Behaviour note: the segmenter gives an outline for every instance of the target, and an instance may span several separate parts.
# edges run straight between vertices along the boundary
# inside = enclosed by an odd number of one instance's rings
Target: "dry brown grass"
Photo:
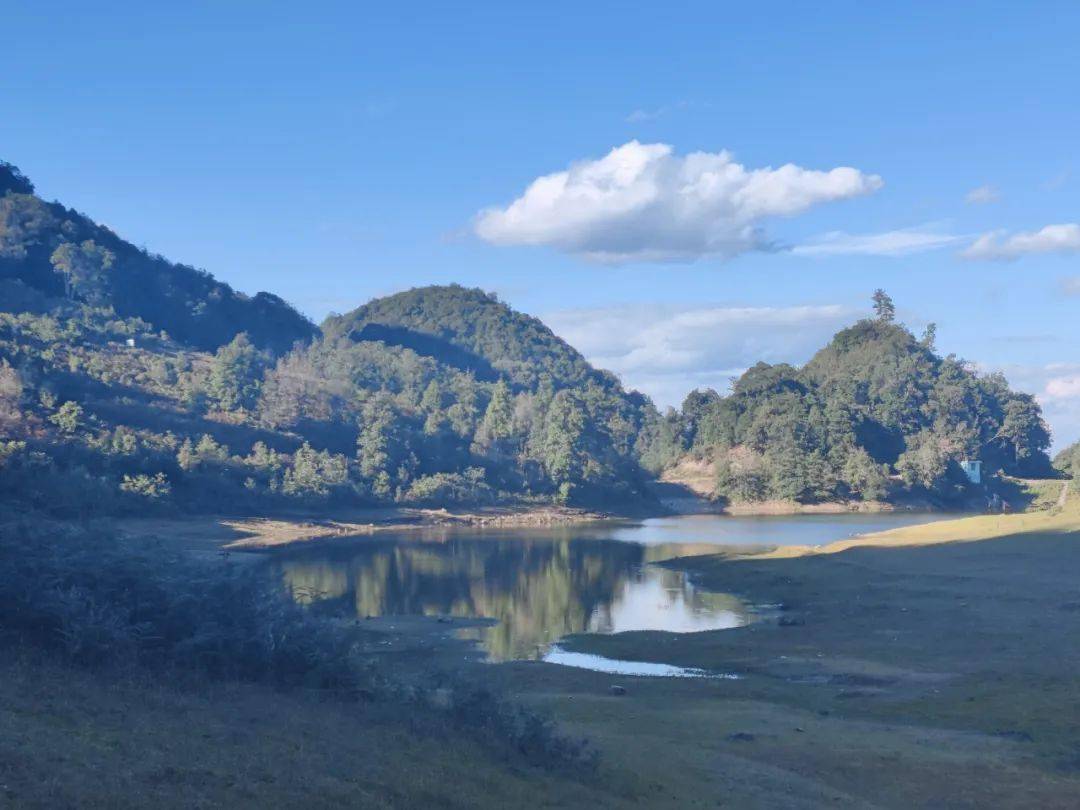
[[[410,724],[395,716],[389,707],[372,704],[345,705],[299,694],[280,694],[261,687],[229,685],[183,689],[142,680],[88,673],[44,661],[23,659],[0,662],[0,808],[155,808],[244,807],[497,808],[535,806],[615,806],[598,786],[504,759],[486,747],[434,721]]]

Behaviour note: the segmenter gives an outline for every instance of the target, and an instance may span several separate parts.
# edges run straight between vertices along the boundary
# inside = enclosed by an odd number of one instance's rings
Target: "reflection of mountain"
[[[454,538],[441,542],[406,541],[284,561],[280,566],[286,582],[298,600],[332,602],[355,611],[356,615],[428,615],[483,616],[499,620],[497,625],[472,631],[493,660],[537,658],[548,643],[576,632],[633,629],[612,617],[654,614],[645,625],[667,630],[663,611],[672,607],[679,626],[670,629],[702,629],[733,624],[731,620],[703,621],[689,628],[687,614],[705,616],[733,609],[732,598],[701,592],[689,587],[679,573],[651,567],[641,571],[646,556],[657,559],[655,551],[632,543],[592,540],[482,540]]]
[[[746,622],[746,610],[740,599],[729,594],[717,593],[693,587],[681,572],[649,566],[621,586],[621,590],[610,603],[599,605],[590,619],[587,631],[601,633],[615,633],[633,630],[660,630],[672,632],[693,632],[734,627]]]

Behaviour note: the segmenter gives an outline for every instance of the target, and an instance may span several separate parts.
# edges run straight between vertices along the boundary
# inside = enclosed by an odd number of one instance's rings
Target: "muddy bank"
[[[740,503],[729,503],[723,506],[721,511],[726,514],[745,516],[797,515],[862,513],[871,514],[897,512],[926,512],[941,511],[928,502],[908,503],[901,505],[878,501],[860,501],[828,502],[812,504],[804,504],[793,501],[774,500],[767,501]]]
[[[558,506],[536,507],[495,507],[472,510],[460,510],[409,508],[381,508],[361,510],[335,511],[332,516],[316,518],[308,514],[247,517],[204,515],[185,517],[124,518],[113,521],[118,530],[133,538],[158,538],[201,552],[221,550],[236,551],[260,551],[300,543],[397,531],[419,530],[440,527],[513,528],[537,528],[590,523],[614,519],[612,514]]]
[[[919,512],[933,512],[942,511],[940,507],[928,501],[909,498],[897,503],[882,501],[835,501],[807,504],[791,500],[773,500],[746,502],[732,502],[714,495],[714,479],[711,473],[696,469],[688,471],[685,464],[674,472],[669,470],[658,480],[650,484],[650,491],[665,510],[674,514],[727,514],[737,516],[749,516],[820,515],[853,513],[872,514],[902,511]]]

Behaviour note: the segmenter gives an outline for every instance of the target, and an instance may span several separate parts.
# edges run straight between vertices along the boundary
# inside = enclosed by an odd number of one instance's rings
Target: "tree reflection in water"
[[[495,661],[540,658],[552,642],[576,632],[608,633],[635,630],[699,631],[737,626],[746,622],[746,607],[735,597],[696,589],[681,573],[646,563],[678,556],[716,552],[716,546],[670,544],[647,546],[622,541],[574,538],[565,532],[501,534],[496,538],[451,532],[438,536],[402,536],[389,540],[360,539],[354,545],[287,558],[279,564],[285,581],[296,599],[354,613],[357,617],[395,615],[442,615],[495,618],[498,624],[466,630]]]

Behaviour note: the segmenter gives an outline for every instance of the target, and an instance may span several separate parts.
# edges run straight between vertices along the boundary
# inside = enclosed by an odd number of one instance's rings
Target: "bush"
[[[864,500],[871,501],[883,500],[887,496],[888,488],[888,469],[886,465],[877,464],[863,448],[857,447],[850,452],[843,466],[842,480],[850,492]]]
[[[44,527],[39,523],[22,522],[0,525],[0,645],[22,645],[52,650],[72,663],[87,666],[136,666],[157,672],[189,671],[205,677],[325,690],[338,696],[392,699],[425,715],[446,717],[458,728],[543,766],[594,766],[597,754],[584,742],[563,737],[550,721],[483,688],[444,673],[434,673],[432,683],[419,688],[415,671],[391,671],[364,659],[357,647],[364,632],[352,624],[321,618],[291,599],[282,582],[259,564],[213,563],[123,541],[100,530]]]
[[[81,424],[83,413],[83,409],[75,402],[68,401],[62,404],[58,410],[48,418],[62,432],[66,434],[71,434],[75,432]]]
[[[0,359],[0,435],[8,434],[14,431],[22,420],[21,409],[21,402],[23,394],[23,385],[21,377],[16,369],[12,368],[6,360]]]
[[[267,682],[282,686],[369,687],[370,678],[352,655],[353,637],[341,627],[319,620],[285,597],[282,587],[255,566],[213,565],[167,554],[161,548],[137,548],[99,532],[67,530],[47,533],[21,523],[0,528],[0,608],[6,640],[61,651],[77,664],[127,663],[159,669],[190,669],[212,677]]]
[[[769,494],[766,468],[762,457],[743,447],[739,447],[720,455],[715,465],[716,477],[716,494],[737,502],[753,502],[765,499]]]
[[[171,485],[163,473],[159,472],[152,476],[145,474],[125,475],[120,485],[121,491],[151,500],[157,500],[167,497],[171,492]]]
[[[415,503],[430,504],[434,505],[490,503],[495,499],[493,490],[483,481],[484,471],[479,468],[468,468],[464,475],[457,473],[437,473],[420,477],[413,482],[405,495],[404,500]]]
[[[563,735],[553,721],[516,703],[508,701],[485,687],[454,678],[447,685],[437,679],[436,686],[409,690],[409,695],[412,699],[446,714],[456,725],[472,728],[481,732],[484,738],[500,740],[511,745],[514,752],[534,763],[548,767],[569,765],[590,770],[598,765],[599,755],[586,739],[571,738]]]

